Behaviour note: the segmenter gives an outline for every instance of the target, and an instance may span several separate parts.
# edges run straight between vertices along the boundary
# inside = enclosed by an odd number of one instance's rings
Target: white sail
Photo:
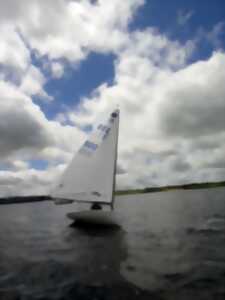
[[[57,199],[61,199],[88,202],[99,202],[108,204],[112,204],[115,185],[115,174],[117,155],[118,132],[119,126],[119,110],[116,110],[111,114],[109,119],[105,125],[101,124],[98,126],[96,130],[83,145],[74,157],[64,173],[61,179],[52,193],[51,196]]]

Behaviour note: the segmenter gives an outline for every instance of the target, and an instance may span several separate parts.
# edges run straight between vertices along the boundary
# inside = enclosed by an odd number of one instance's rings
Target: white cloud
[[[221,37],[223,33],[224,35],[225,23],[225,22],[219,22],[213,26],[212,30],[206,33],[206,38],[207,38],[209,42],[211,42],[213,46],[218,47],[222,46],[221,45],[221,41],[224,39]]]
[[[11,163],[10,170],[0,171],[1,194],[30,193],[46,193],[52,183],[84,139],[86,134],[79,128],[100,120],[119,104],[121,112],[119,147],[119,164],[127,172],[118,178],[118,187],[136,187],[187,182],[224,179],[225,174],[223,153],[225,149],[224,138],[225,91],[224,87],[225,73],[225,54],[221,52],[214,52],[210,59],[187,66],[188,59],[197,46],[191,40],[182,45],[151,28],[140,31],[128,32],[128,25],[138,7],[143,4],[143,0],[118,1],[99,1],[94,4],[88,0],[75,1],[51,0],[45,1],[29,0],[14,1],[0,1],[0,19],[2,34],[2,49],[0,49],[0,63],[3,67],[0,77],[0,156],[2,161]],[[65,74],[63,62],[71,63],[73,67],[88,56],[88,52],[108,53],[112,52],[116,55],[115,66],[115,77],[112,85],[105,83],[95,89],[90,97],[83,98],[79,107],[67,114],[59,113],[53,122],[48,120],[37,104],[32,101],[32,96],[37,95],[43,98],[49,98],[43,88],[47,79],[39,69],[31,64],[30,49],[35,52],[35,57],[42,62],[47,61],[53,77],[59,78]],[[27,161],[34,158],[47,160],[50,168],[42,171],[34,170]],[[189,12],[182,15],[184,25],[193,15]],[[217,36],[222,26],[214,30],[208,39]],[[12,69],[18,74],[16,80],[12,79]],[[74,123],[77,127],[65,125],[69,121]]]
[[[62,77],[64,73],[64,69],[63,65],[57,62],[53,62],[51,66],[52,76],[55,78],[60,78]]]
[[[1,101],[0,110],[0,133],[1,137],[0,144],[0,161],[7,167],[0,170],[0,183],[1,187],[0,196],[9,195],[44,193],[48,192],[51,185],[55,180],[56,176],[62,169],[62,163],[68,162],[71,158],[72,153],[76,151],[85,137],[84,133],[76,128],[71,126],[63,126],[59,123],[55,121],[48,121],[38,106],[33,103],[30,97],[26,95],[17,87],[3,81],[0,81],[0,88]],[[49,168],[45,170],[34,170],[28,161],[34,159],[43,159],[49,161]],[[57,164],[61,163],[61,166]]]
[[[209,30],[207,30],[203,27],[200,27],[198,28],[195,40],[196,45],[201,45],[202,42],[206,42],[210,44],[214,49],[223,49],[223,36],[225,32],[225,26],[224,28],[225,22],[223,21],[221,21],[217,23]]]
[[[38,174],[32,175],[35,171],[25,162],[33,158],[51,160],[52,169],[57,161],[68,161],[86,135],[75,127],[62,125],[57,121],[48,121],[39,106],[32,101],[32,96],[37,95],[42,98],[49,98],[43,88],[47,80],[39,69],[32,64],[30,49],[35,53],[36,59],[44,62],[46,56],[51,68],[52,76],[59,77],[63,75],[63,65],[54,59],[65,59],[71,62],[76,63],[85,58],[90,51],[97,51],[104,53],[116,51],[122,47],[127,39],[126,27],[133,13],[143,0],[131,0],[127,2],[116,1],[112,2],[100,1],[95,4],[85,0],[76,2],[59,0],[40,2],[35,0],[10,1],[4,2],[0,0],[0,20],[3,40],[0,55],[1,63],[5,69],[1,69],[1,77],[0,87],[1,93],[0,119],[1,145],[0,150],[1,160],[11,162],[10,171],[1,171],[1,182],[6,188],[6,193],[12,194],[18,190],[20,185],[22,194],[24,190],[34,193],[38,190],[33,187],[39,184],[40,180],[36,180]],[[18,74],[16,78],[9,78],[15,70]],[[6,183],[14,182],[14,187]],[[51,171],[46,170],[46,174]]]
[[[22,71],[23,73],[28,66],[30,62],[30,55],[29,51],[21,39],[15,27],[11,24],[0,24],[0,37],[1,35],[0,44],[0,68],[2,65],[3,70],[6,75],[10,75],[15,78],[20,76]]]
[[[57,121],[48,121],[38,105],[34,104],[29,96],[25,95],[19,88],[7,82],[1,81],[0,86],[1,103],[0,110],[0,132],[1,136],[0,145],[0,152],[1,158],[7,157],[15,153],[19,153],[27,158],[33,154],[43,156],[45,155],[48,148],[49,158],[52,151],[52,158],[57,157],[54,150],[55,147],[67,152],[71,150],[75,144],[70,142],[75,136],[78,142],[83,139],[84,134],[77,129],[71,126],[61,126]]]
[[[29,168],[29,163],[27,161],[19,160],[12,160],[8,161],[9,170],[10,169],[14,171],[28,170]]]
[[[86,99],[83,103],[79,114],[70,115],[72,120],[83,124],[96,120],[96,115],[104,111],[109,111],[119,103],[121,110],[121,118],[119,148],[119,157],[128,174],[117,179],[119,187],[167,184],[172,184],[213,179],[223,179],[224,171],[218,172],[216,162],[222,166],[225,158],[219,153],[224,153],[224,145],[222,136],[225,131],[224,117],[225,113],[225,91],[223,83],[225,79],[225,53],[215,52],[208,61],[197,62],[189,66],[184,66],[184,60],[178,70],[174,70],[169,57],[162,57],[165,61],[164,65],[158,66],[156,61],[141,52],[135,50],[128,55],[121,54],[116,65],[116,80],[113,86],[104,85],[99,88],[91,99]],[[212,143],[217,151],[205,150],[205,146],[198,143],[204,138],[204,143]],[[186,50],[178,47],[178,53]],[[201,158],[205,157],[205,161],[200,165]],[[163,45],[170,48],[170,43]],[[215,141],[210,142],[213,136]]]
[[[1,136],[0,145],[1,143],[0,151],[3,156],[7,155],[11,152],[15,151],[21,148],[40,147],[44,147],[51,143],[51,139],[48,135],[43,125],[46,121],[44,116],[39,107],[33,104],[30,98],[25,95],[16,88],[16,87],[9,83],[2,81],[0,83],[1,106],[0,107],[0,130]]]
[[[55,59],[64,57],[70,61],[77,62],[85,58],[89,51],[93,50],[104,53],[104,52],[115,51],[123,46],[127,38],[126,31],[127,26],[135,10],[145,2],[143,0],[139,0],[119,1],[121,0],[107,1],[101,0],[95,3],[86,0],[78,1],[50,0],[44,1],[28,0],[21,0],[15,5],[14,1],[7,1],[7,3],[0,2],[0,7],[3,22],[7,22],[14,23],[29,45],[33,48],[37,50],[40,55],[46,55],[51,59]]]
[[[193,10],[189,11],[187,11],[179,10],[177,16],[177,22],[179,25],[184,26],[191,18],[194,14],[194,11]]]
[[[202,62],[198,62],[174,74],[167,83],[164,84],[164,92],[163,97],[158,105],[158,115],[160,115],[159,126],[163,132],[170,136],[183,137],[193,139],[200,136],[215,134],[219,134],[220,132],[225,130],[225,97],[225,88],[223,84],[225,80],[225,55],[219,52],[214,54],[208,61]]]
[[[30,194],[39,195],[44,195],[49,194],[52,184],[56,179],[62,172],[63,166],[59,165],[60,166],[48,168],[48,170],[37,170],[33,169],[17,171],[18,172],[8,171],[0,171],[0,181],[1,191],[0,196],[2,197],[6,196],[25,195],[32,195]]]
[[[52,100],[52,97],[47,94],[44,90],[43,87],[46,82],[46,78],[44,76],[36,66],[30,65],[26,72],[25,73],[21,81],[20,88],[21,91],[26,94],[30,96],[37,95],[43,99],[48,100]]]

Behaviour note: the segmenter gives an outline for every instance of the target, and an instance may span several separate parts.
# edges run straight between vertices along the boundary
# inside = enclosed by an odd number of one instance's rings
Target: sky
[[[201,0],[197,1],[173,0],[112,0],[43,0],[0,0],[0,196],[39,194],[45,194],[49,192],[75,153],[85,140],[95,124],[119,105],[121,113],[118,156],[118,173],[124,173],[117,176],[117,189],[146,187],[196,182],[225,180],[225,7],[225,2],[221,0]]]

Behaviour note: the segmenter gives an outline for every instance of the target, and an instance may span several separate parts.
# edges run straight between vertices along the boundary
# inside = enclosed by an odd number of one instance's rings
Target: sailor
[[[95,202],[91,205],[91,210],[101,210],[102,208],[102,207],[99,203]]]

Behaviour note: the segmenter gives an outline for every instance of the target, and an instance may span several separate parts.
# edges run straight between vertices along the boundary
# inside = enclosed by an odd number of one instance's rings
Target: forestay
[[[108,204],[112,204],[115,181],[115,173],[117,157],[118,130],[119,128],[119,110],[115,110],[110,116],[106,124],[100,124],[97,128],[84,143],[67,168],[52,194],[55,199],[70,199],[75,201],[90,202],[99,202]]]

